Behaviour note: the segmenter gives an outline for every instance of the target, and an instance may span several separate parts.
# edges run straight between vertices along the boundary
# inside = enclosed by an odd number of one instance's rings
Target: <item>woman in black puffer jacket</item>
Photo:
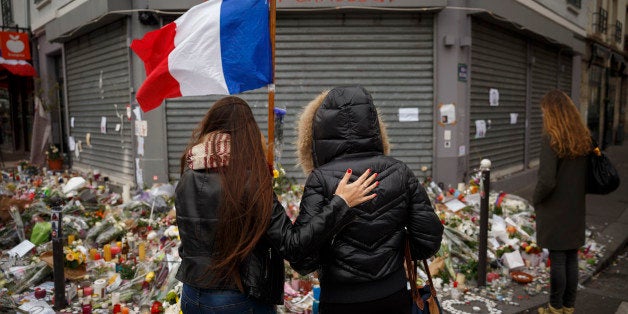
[[[322,204],[333,197],[334,190],[347,168],[352,169],[355,176],[369,170],[378,174],[379,185],[375,190],[376,198],[357,207],[358,213],[353,222],[336,235],[320,250],[299,262],[291,264],[294,269],[303,274],[318,270],[321,287],[320,304],[321,313],[411,313],[411,300],[404,268],[404,248],[408,236],[412,255],[415,260],[430,258],[439,250],[443,231],[443,226],[433,209],[426,193],[411,170],[402,162],[387,155],[389,147],[385,130],[379,118],[371,96],[363,87],[334,88],[320,95],[307,105],[300,119],[298,129],[298,153],[302,168],[308,176],[300,206],[300,212],[295,225],[306,224],[319,213]]]

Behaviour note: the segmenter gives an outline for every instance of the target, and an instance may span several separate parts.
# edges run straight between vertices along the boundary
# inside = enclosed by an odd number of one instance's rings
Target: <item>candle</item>
[[[103,249],[104,253],[104,259],[107,263],[108,262],[112,259],[111,249],[111,246],[109,244],[105,244]]]
[[[116,305],[117,303],[119,306],[120,300],[120,293],[118,292],[113,292],[111,295],[111,300],[112,304]]]
[[[87,287],[83,287],[83,294],[84,296],[88,296],[92,295],[93,291],[93,288],[90,286],[85,286]]]
[[[119,246],[111,246],[110,249],[111,255],[114,256],[118,255],[121,251],[121,247]]]
[[[141,242],[139,245],[139,257],[140,261],[144,261],[145,260],[146,252],[146,244],[145,242]]]
[[[75,235],[73,234],[69,234],[67,238],[68,245],[72,245],[75,239]]]
[[[97,249],[93,248],[92,247],[89,251],[90,258],[93,260],[96,260],[96,254],[98,253]]]

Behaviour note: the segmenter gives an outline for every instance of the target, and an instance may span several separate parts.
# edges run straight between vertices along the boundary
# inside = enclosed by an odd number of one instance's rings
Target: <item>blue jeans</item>
[[[266,304],[247,296],[236,290],[227,290],[205,289],[197,288],[184,284],[181,297],[181,309],[184,314],[199,313],[215,314],[246,313],[276,313],[274,305]]]

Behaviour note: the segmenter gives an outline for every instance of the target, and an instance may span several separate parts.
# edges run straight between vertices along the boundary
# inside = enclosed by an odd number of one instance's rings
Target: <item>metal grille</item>
[[[543,124],[540,103],[541,98],[549,91],[557,88],[557,52],[548,50],[541,43],[532,43],[532,63],[531,67],[532,75],[530,96],[531,94],[531,101],[529,121],[529,133],[530,135],[529,148],[530,160],[538,159],[540,151],[542,131]]]
[[[372,93],[375,103],[388,127],[388,133],[392,146],[392,156],[405,161],[418,176],[431,175],[433,148],[433,21],[432,15],[404,14],[363,14],[359,13],[333,14],[300,14],[280,13],[277,22],[276,77],[276,97],[275,106],[287,109],[287,114],[284,119],[284,149],[280,161],[289,176],[301,180],[305,178],[297,163],[295,151],[296,131],[296,122],[303,107],[323,90],[338,86],[361,84]],[[194,126],[200,120],[216,97],[184,98],[168,100],[166,104],[168,143],[168,154],[170,178],[176,181],[179,171],[179,159]],[[258,123],[265,134],[267,125],[267,97],[265,89],[242,94],[252,107]],[[405,107],[419,108],[420,117],[418,122],[399,122],[398,110]],[[427,172],[420,171],[421,167],[427,167]]]
[[[600,7],[597,12],[594,13],[594,25],[595,31],[602,34],[606,34],[607,33],[608,23],[608,14],[606,10],[601,7]]]
[[[129,59],[126,38],[126,26],[123,19],[79,37],[65,44],[66,71],[68,98],[68,107],[69,117],[74,119],[74,127],[70,129],[70,134],[77,141],[82,141],[83,150],[78,159],[74,159],[73,167],[84,170],[99,169],[102,174],[108,176],[113,180],[126,183],[134,181],[133,138],[131,122],[125,117],[121,120],[116,113],[124,114],[125,107],[129,102]],[[101,118],[106,117],[106,134],[101,133]],[[89,132],[91,136],[91,148],[86,144],[86,136]],[[121,124],[120,132],[115,130],[116,124]]]
[[[487,158],[492,161],[492,168],[499,174],[504,172],[508,173],[523,170],[525,129],[524,125],[526,102],[526,44],[524,40],[514,34],[504,30],[498,30],[495,26],[479,20],[474,20],[472,26],[473,41],[471,59],[471,89],[470,128],[470,145],[469,170],[477,168],[482,159]],[[488,124],[485,137],[476,137],[476,131],[475,122],[483,119]],[[497,89],[499,93],[499,106],[489,106],[489,92],[491,88]],[[510,113],[518,113],[517,124],[510,124]]]

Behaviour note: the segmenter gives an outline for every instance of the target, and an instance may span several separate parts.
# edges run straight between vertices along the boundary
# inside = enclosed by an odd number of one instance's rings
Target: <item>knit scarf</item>
[[[187,158],[187,164],[188,168],[195,170],[209,169],[228,166],[230,155],[230,134],[215,131],[205,135],[200,143],[194,146],[188,151]]]

